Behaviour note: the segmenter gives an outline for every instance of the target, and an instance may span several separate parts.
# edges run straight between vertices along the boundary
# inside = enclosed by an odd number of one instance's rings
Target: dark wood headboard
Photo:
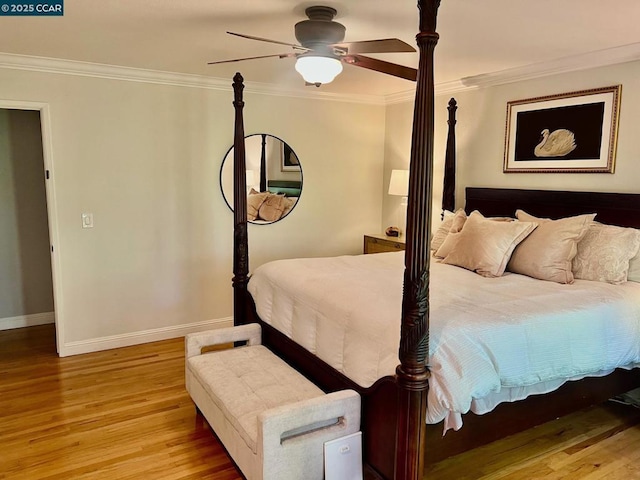
[[[631,227],[640,228],[640,194],[541,190],[508,189],[467,187],[465,209],[467,214],[476,209],[486,216],[514,216],[516,209],[521,209],[535,216],[555,219],[563,217],[589,213],[597,213],[596,220],[603,223]]]

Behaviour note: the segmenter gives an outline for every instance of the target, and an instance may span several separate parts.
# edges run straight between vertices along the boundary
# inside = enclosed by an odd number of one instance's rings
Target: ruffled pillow
[[[637,255],[640,245],[640,231],[635,229],[601,224],[594,222],[588,229],[585,235],[577,244],[577,253],[572,262],[572,269],[575,278],[618,284],[626,282],[628,277],[630,260]]]

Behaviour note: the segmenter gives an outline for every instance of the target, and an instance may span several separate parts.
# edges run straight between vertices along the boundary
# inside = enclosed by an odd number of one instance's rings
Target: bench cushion
[[[256,345],[249,347],[242,347],[208,353],[192,357],[187,360],[187,368],[205,389],[213,401],[251,449],[255,454],[258,428],[257,417],[261,412],[276,407],[324,395],[323,391],[263,346]]]

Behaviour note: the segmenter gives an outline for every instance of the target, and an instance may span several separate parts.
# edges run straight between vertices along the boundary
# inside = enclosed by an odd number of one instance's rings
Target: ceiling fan
[[[295,68],[303,77],[306,83],[317,86],[331,82],[343,70],[342,63],[372,70],[416,82],[417,69],[361,55],[366,53],[416,52],[413,47],[397,38],[350,42],[343,42],[346,30],[343,25],[333,20],[337,12],[334,8],[323,6],[311,6],[304,11],[308,18],[295,24],[295,35],[300,44],[293,44],[239,33],[227,32],[229,34],[244,38],[292,47],[294,52],[209,62],[209,65],[273,57],[297,59]]]

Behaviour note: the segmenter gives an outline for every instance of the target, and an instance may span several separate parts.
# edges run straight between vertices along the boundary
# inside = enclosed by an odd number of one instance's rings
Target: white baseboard
[[[233,325],[233,317],[214,319],[182,325],[166,327],[130,333],[64,343],[58,354],[62,357],[93,352],[141,344],[185,336],[186,334],[209,329],[228,327]]]
[[[55,323],[55,312],[44,312],[42,313],[30,314],[4,318],[0,318],[0,330],[5,330],[28,327],[47,324]]]

